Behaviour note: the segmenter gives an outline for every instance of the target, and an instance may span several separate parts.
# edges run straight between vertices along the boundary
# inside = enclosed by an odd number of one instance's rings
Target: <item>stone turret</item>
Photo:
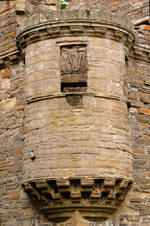
[[[136,225],[145,226],[150,225],[150,103],[150,28],[148,24],[148,0],[108,0],[102,1],[90,0],[71,0],[67,10],[60,11],[59,0],[9,0],[0,2],[0,140],[0,225],[5,226],[83,226],[118,225],[131,226]],[[126,14],[133,21],[134,25],[124,16]]]
[[[39,14],[25,20],[18,29],[17,36],[17,42],[20,49],[25,58],[25,64],[26,68],[25,79],[26,100],[24,126],[24,147],[23,186],[25,190],[39,205],[41,210],[48,219],[54,221],[64,221],[71,217],[75,210],[79,211],[84,218],[91,220],[103,220],[108,218],[118,207],[132,184],[132,156],[130,148],[130,137],[129,116],[126,92],[126,85],[128,81],[128,55],[134,39],[132,23],[125,18],[109,13],[98,11],[87,11],[77,10],[75,11],[58,11]]]

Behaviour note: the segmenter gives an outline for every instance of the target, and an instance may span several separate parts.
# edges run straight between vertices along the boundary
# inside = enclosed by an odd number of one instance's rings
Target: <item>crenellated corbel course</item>
[[[44,13],[36,15],[28,19],[25,19],[24,21],[17,30],[17,41],[19,48],[26,47],[30,42],[30,44],[34,42],[46,39],[57,37],[62,37],[64,34],[69,36],[73,36],[73,35],[77,36],[79,35],[84,36],[88,35],[91,36],[105,37],[109,36],[109,38],[118,41],[122,40],[130,49],[132,47],[132,43],[134,39],[134,26],[126,17],[122,17],[118,15],[111,13],[100,11],[94,11],[76,10],[73,11],[52,11],[48,13]]]

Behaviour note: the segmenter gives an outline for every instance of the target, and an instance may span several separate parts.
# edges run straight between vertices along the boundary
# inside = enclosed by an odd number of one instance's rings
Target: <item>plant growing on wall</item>
[[[69,0],[61,0],[61,8],[62,10],[66,8],[68,4]]]

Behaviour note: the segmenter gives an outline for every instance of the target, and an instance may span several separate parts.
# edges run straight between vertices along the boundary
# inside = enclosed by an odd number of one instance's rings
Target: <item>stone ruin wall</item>
[[[4,2],[0,1],[0,27],[2,31],[0,35],[1,39],[0,46],[0,129],[0,213],[0,221],[2,226],[17,226],[40,225],[48,225],[52,226],[53,224],[48,222],[46,218],[41,215],[36,208],[33,208],[34,205],[22,189],[22,166],[24,165],[22,141],[23,137],[22,125],[24,114],[24,63],[17,49],[15,35],[17,23],[15,5],[16,1],[8,1]],[[137,50],[130,54],[128,61],[129,75],[128,94],[130,109],[131,141],[131,147],[133,155],[133,178],[134,182],[132,190],[128,194],[123,202],[116,212],[111,217],[107,222],[102,224],[93,222],[92,225],[131,225],[148,226],[150,222],[150,214],[149,212],[150,206],[150,134],[149,130],[150,124],[150,77],[149,79],[150,69],[149,65],[150,59],[148,54],[150,49],[149,42],[149,37],[150,27],[146,24],[142,24],[136,30],[136,45],[143,47],[135,49]],[[66,224],[57,224],[61,226]]]

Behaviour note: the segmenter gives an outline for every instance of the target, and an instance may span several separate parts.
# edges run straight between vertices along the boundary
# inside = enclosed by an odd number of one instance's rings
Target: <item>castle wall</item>
[[[22,141],[23,137],[22,130],[22,121],[24,113],[24,106],[23,83],[23,66],[22,62],[20,63],[0,70],[0,204],[1,208],[0,213],[0,219],[1,225],[21,225],[21,219],[23,203],[21,198],[22,190],[21,186],[22,176]]]
[[[109,0],[104,1],[102,0],[91,0],[93,1],[87,0],[71,0],[69,4],[68,9],[79,9],[79,8],[92,10],[100,9],[98,10],[103,10],[120,14],[128,16],[133,22],[139,20],[143,18],[149,17],[149,1],[147,0],[115,0],[117,1]]]
[[[26,72],[24,77],[26,94],[25,95],[26,100],[24,120],[23,175],[23,184],[26,192],[38,201],[41,206],[41,211],[45,213],[50,220],[62,221],[68,219],[73,211],[79,207],[83,216],[90,220],[95,219],[100,220],[108,218],[107,209],[111,212],[116,208],[129,189],[132,182],[132,157],[130,149],[129,122],[129,115],[126,98],[125,87],[128,72],[127,65],[128,51],[134,37],[132,33],[132,24],[128,21],[119,19],[114,15],[106,13],[106,15],[94,13],[94,22],[90,30],[86,28],[89,26],[89,15],[85,14],[85,23],[84,27],[80,21],[80,17],[83,11],[75,11],[74,20],[77,23],[72,22],[72,17],[68,12],[43,14],[40,17],[36,16],[33,19],[25,20],[18,30],[17,37],[17,41],[25,56],[25,62]],[[69,22],[64,26],[61,21],[63,17]],[[56,17],[57,21],[53,27],[49,26]],[[112,18],[116,26],[109,28]],[[101,198],[103,204],[97,204],[97,198]],[[96,207],[99,208],[99,214],[91,209]],[[41,24],[40,31],[36,28],[39,23],[39,19]],[[104,31],[103,24],[106,23],[108,30]],[[105,31],[102,37],[100,33]],[[121,41],[117,39],[122,36]],[[120,24],[119,29],[115,28]],[[46,35],[45,28],[48,33]],[[42,40],[38,41],[40,37]]]
[[[16,45],[15,32],[16,34],[16,14],[15,7],[16,1],[0,1],[0,27],[1,31],[0,36],[0,58],[3,58],[8,55],[14,54],[18,51]]]
[[[1,1],[0,17],[1,21],[1,51],[2,55],[0,63],[0,122],[0,224],[3,226],[12,226],[47,225],[51,226],[55,224],[50,222],[38,211],[38,207],[28,196],[23,190],[21,185],[23,181],[22,177],[24,173],[22,169],[24,165],[22,141],[24,140],[23,133],[26,132],[26,126],[22,129],[24,113],[24,89],[25,67],[22,59],[19,63],[13,60],[19,57],[15,55],[16,51],[14,33],[8,37],[8,35],[15,31],[14,27],[9,30],[10,26],[6,27],[7,23],[6,16],[9,11],[5,8],[6,2]],[[137,51],[131,54],[128,59],[129,75],[129,83],[125,92],[128,92],[131,133],[131,147],[133,155],[133,177],[134,181],[132,190],[129,192],[119,208],[105,223],[91,222],[93,226],[121,225],[132,226],[134,225],[145,226],[149,225],[150,221],[149,211],[150,207],[150,170],[149,165],[150,153],[149,130],[150,122],[149,118],[150,112],[150,96],[149,89],[150,85],[149,78],[150,71],[149,66],[149,55],[144,53],[149,51],[149,26],[140,27],[138,34],[136,34],[137,39],[136,44],[140,48],[144,47],[143,55]],[[44,99],[43,104],[47,105],[51,102]],[[109,106],[105,104],[101,106],[107,110]],[[47,106],[44,115],[48,114],[49,107]],[[14,24],[15,16],[14,12],[13,17],[11,24]],[[86,105],[92,102],[86,99]],[[57,225],[66,226],[65,222]],[[10,4],[15,4],[15,1],[10,1]],[[33,111],[36,118],[38,113]],[[43,120],[43,125],[48,122]],[[32,110],[29,115],[32,117]],[[37,90],[41,88],[37,85]],[[64,107],[66,104],[64,97]],[[37,105],[34,102],[32,106]],[[85,134],[88,138],[88,133]],[[13,45],[13,52],[11,47]]]
[[[39,1],[37,4],[37,0],[26,0],[26,7],[25,5],[26,10],[26,14],[30,16],[34,13],[36,12],[40,13],[38,12],[46,12],[46,11],[48,12],[50,10],[57,10],[55,9],[59,10],[60,8],[60,1],[58,0],[45,0]]]
[[[126,103],[122,100],[125,100],[124,88],[126,72],[125,69],[125,57],[126,51],[122,44],[114,41],[97,38],[86,38],[87,47],[88,75],[87,86],[88,92],[82,95],[82,103],[74,108],[67,103],[65,96],[61,96],[61,77],[59,68],[60,56],[60,46],[56,43],[63,43],[64,38],[46,40],[42,42],[38,42],[28,46],[26,49],[26,74],[25,78],[26,94],[28,100],[52,96],[49,100],[44,100],[32,103],[25,107],[25,130],[27,130],[25,137],[24,164],[26,168],[24,178],[24,180],[43,178],[81,177],[87,175],[98,178],[99,177],[125,178],[127,179],[132,178],[132,159],[130,154],[129,139],[128,109]],[[75,38],[65,38],[65,44],[73,42],[86,43],[82,37]],[[30,156],[32,152],[36,158],[33,163]],[[96,97],[93,96],[90,92],[94,92]],[[46,159],[45,165],[42,163]],[[106,161],[108,165],[106,169]]]

